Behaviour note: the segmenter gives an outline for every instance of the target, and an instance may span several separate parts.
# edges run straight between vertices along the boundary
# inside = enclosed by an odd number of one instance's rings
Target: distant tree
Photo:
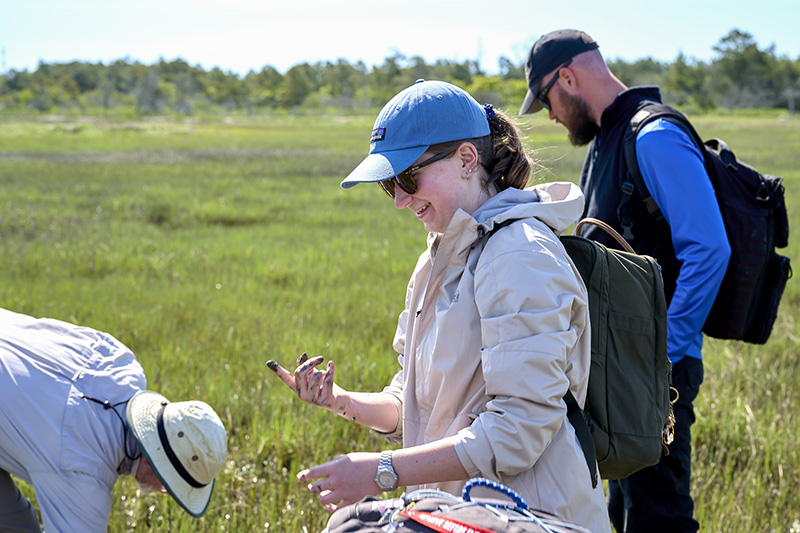
[[[127,59],[121,59],[115,61],[107,66],[104,70],[104,75],[115,91],[122,95],[132,95],[139,79],[143,74],[144,66],[140,63],[131,61]]]
[[[223,107],[227,112],[244,108],[251,113],[259,109],[285,108],[306,112],[324,112],[326,108],[349,109],[382,106],[400,90],[413,84],[417,79],[444,80],[466,88],[481,101],[513,112],[527,89],[524,74],[525,59],[513,60],[503,55],[498,59],[499,74],[487,77],[476,60],[440,59],[428,64],[421,56],[408,57],[395,50],[380,63],[369,68],[361,61],[352,64],[343,59],[297,64],[283,74],[269,64],[244,76],[215,67],[208,71],[179,59],[147,65],[126,57],[107,64],[86,62],[51,63],[41,62],[34,71],[11,70],[0,77],[0,111],[28,107],[45,113],[77,106],[86,112],[88,103],[108,109],[117,106],[134,106],[138,113],[157,113],[169,108],[186,114],[207,106]],[[610,67],[626,85],[660,85],[665,101],[685,108],[706,109],[716,106],[737,107],[781,107],[793,111],[800,96],[800,58],[776,57],[774,45],[761,49],[749,33],[734,28],[713,47],[716,55],[709,63],[697,61],[680,53],[673,62],[662,62],[649,58],[628,61],[620,59],[608,60]],[[527,56],[527,49],[519,57]]]
[[[524,63],[516,64],[510,59],[504,55],[499,57],[498,64],[500,75],[503,80],[518,79],[525,80],[525,67]]]
[[[619,59],[610,60],[606,62],[613,73],[627,86],[656,85],[662,85],[667,69],[666,64],[649,57],[631,62]]]
[[[797,100],[800,99],[800,56],[796,60],[792,61],[788,59],[783,60],[789,81],[784,92],[788,109],[793,114],[795,110]]]
[[[414,80],[409,80],[410,76],[404,72],[404,64],[407,57],[402,54],[397,52],[392,55],[385,58],[383,64],[374,66],[369,76],[370,82],[368,86],[369,96],[369,100],[376,105],[382,105],[387,102],[400,90],[410,85]]]
[[[98,87],[100,96],[100,104],[103,108],[108,109],[112,107],[113,96],[115,92],[113,83],[109,75],[109,69],[105,68],[100,71],[100,78]]]
[[[313,67],[307,63],[301,63],[290,68],[285,75],[278,93],[278,103],[282,106],[291,108],[302,104],[306,97],[315,91],[315,71]]]
[[[704,63],[689,59],[681,51],[673,63],[668,66],[662,87],[666,101],[671,104],[679,106],[696,106],[702,109],[708,109],[713,107],[713,98],[708,86],[708,68]]]
[[[469,85],[464,87],[480,104],[490,104],[498,108],[502,102],[502,94],[506,82],[501,77],[497,76],[486,77],[484,76],[476,76]]]
[[[31,89],[33,85],[34,75],[26,70],[19,71],[11,69],[5,77],[4,84],[2,91],[5,93],[12,93]]]
[[[409,77],[415,81],[420,79],[431,80],[437,77],[432,66],[427,64],[423,58],[419,56],[415,56],[410,59],[410,63],[407,69]]]
[[[258,107],[274,107],[278,105],[278,101],[277,94],[283,82],[283,76],[272,65],[265,65],[259,72],[251,71],[245,76],[244,83],[245,92],[251,105]]]
[[[773,76],[777,61],[774,54],[774,44],[765,50],[759,49],[751,34],[734,28],[712,48],[719,56],[712,61],[711,70],[714,88],[719,96],[721,105],[725,107],[754,107],[775,105],[779,99],[778,95],[785,86],[786,81],[777,79]]]
[[[226,72],[216,66],[203,78],[205,95],[215,104],[224,106],[229,110],[235,107],[241,107],[244,103],[244,85],[236,74],[231,72]]]
[[[159,111],[161,94],[159,86],[159,75],[157,70],[151,68],[143,71],[136,87],[136,112],[144,114],[155,113]]]
[[[100,71],[102,68],[102,64],[85,63],[75,61],[68,63],[51,65],[50,72],[53,78],[60,79],[62,84],[65,88],[69,87],[70,91],[76,93],[85,93],[93,90],[98,87],[100,78]]]
[[[336,63],[326,62],[320,66],[316,79],[319,86],[319,94],[324,105],[332,105],[342,108],[352,108],[354,104],[354,99],[358,90],[366,81],[366,69],[363,63],[352,65],[344,59],[339,59]]]
[[[434,66],[436,74],[435,78],[453,83],[460,86],[465,86],[470,84],[475,76],[483,75],[476,60],[467,60],[462,62],[458,62],[447,60],[437,60]]]
[[[43,112],[50,112],[55,104],[55,101],[47,87],[40,85],[33,90],[33,98],[29,100],[28,105],[34,109]]]

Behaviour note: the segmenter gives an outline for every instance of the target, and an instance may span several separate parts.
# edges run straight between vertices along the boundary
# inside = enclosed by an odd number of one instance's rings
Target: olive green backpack
[[[591,329],[591,364],[586,402],[582,411],[569,390],[564,398],[568,408],[568,418],[574,427],[587,461],[593,485],[597,483],[595,459],[602,479],[621,479],[647,466],[656,464],[672,440],[674,418],[670,404],[671,366],[667,356],[667,325],[666,304],[660,267],[653,257],[636,254],[627,242],[609,225],[597,219],[585,218],[578,223],[573,236],[562,236],[560,240],[579,272],[587,289]],[[593,240],[580,236],[581,230],[586,224],[594,224],[610,233],[627,251],[611,249]],[[489,235],[514,222],[509,220],[494,227]]]
[[[615,230],[601,221],[588,218],[577,223],[574,236],[561,236],[561,242],[580,273],[587,288],[591,327],[591,367],[586,401],[582,413],[571,393],[567,392],[568,417],[575,429],[587,458],[593,483],[597,482],[591,453],[597,460],[602,479],[621,479],[644,467],[656,464],[672,439],[673,416],[670,403],[671,365],[667,356],[667,325],[666,304],[660,267],[653,257],[636,254]],[[611,249],[595,241],[580,236],[581,228],[588,223],[597,225],[611,234],[627,251]]]

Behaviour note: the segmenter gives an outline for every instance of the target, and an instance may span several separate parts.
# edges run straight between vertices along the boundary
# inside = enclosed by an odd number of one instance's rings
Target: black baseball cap
[[[529,89],[519,112],[520,115],[538,112],[543,106],[536,99],[543,76],[562,65],[578,54],[599,48],[598,44],[586,33],[571,29],[563,29],[548,33],[540,37],[531,48],[525,68],[526,78]]]

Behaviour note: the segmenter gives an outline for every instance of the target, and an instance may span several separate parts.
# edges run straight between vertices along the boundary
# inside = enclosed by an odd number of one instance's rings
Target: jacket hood
[[[494,196],[487,201],[472,214],[475,221],[491,230],[494,225],[510,220],[534,217],[542,221],[556,233],[560,235],[581,217],[584,207],[584,195],[578,186],[569,182],[553,182],[536,185],[522,190],[511,188],[505,190]]]

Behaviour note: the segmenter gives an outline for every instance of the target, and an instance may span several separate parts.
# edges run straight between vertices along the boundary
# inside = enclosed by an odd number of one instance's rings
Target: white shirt
[[[39,319],[0,309],[0,468],[32,484],[46,531],[106,531],[112,503],[111,491],[118,476],[117,470],[124,458],[122,422],[113,410],[88,400],[84,396],[115,404],[126,401],[138,391],[147,388],[144,371],[129,349],[109,334],[51,319]],[[125,421],[126,403],[115,408]]]

